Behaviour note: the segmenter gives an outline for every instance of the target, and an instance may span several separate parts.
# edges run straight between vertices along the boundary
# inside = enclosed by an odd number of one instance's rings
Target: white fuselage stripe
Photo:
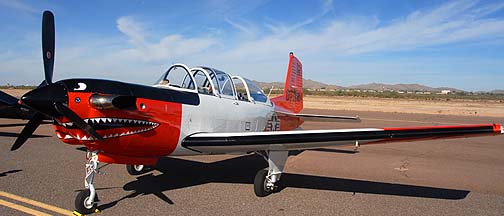
[[[241,136],[254,136],[259,135],[263,136],[272,135],[280,135],[303,134],[325,133],[329,133],[357,132],[378,131],[383,131],[383,129],[375,128],[361,128],[357,129],[347,129],[325,130],[311,130],[305,131],[301,130],[291,131],[282,131],[260,132],[254,132],[232,133],[200,133],[189,136],[192,137],[227,137],[234,136],[232,137]]]

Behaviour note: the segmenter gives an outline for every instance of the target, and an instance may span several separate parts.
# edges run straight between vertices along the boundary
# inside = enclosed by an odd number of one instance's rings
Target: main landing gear
[[[126,165],[127,172],[131,175],[140,175],[148,172],[153,169],[152,168],[148,166],[142,165]]]
[[[268,163],[268,168],[263,169],[258,171],[255,177],[254,182],[254,191],[256,196],[260,197],[264,197],[270,195],[270,194],[278,191],[278,185],[277,185],[280,180],[281,175],[283,171],[288,155],[288,151],[267,151],[258,153],[263,156]]]
[[[94,187],[93,182],[95,174],[99,173],[98,166],[99,161],[98,160],[98,151],[88,151],[86,157],[87,161],[86,165],[85,188],[87,189],[78,193],[75,200],[75,207],[77,212],[81,214],[89,214],[97,212],[97,204],[99,200]]]

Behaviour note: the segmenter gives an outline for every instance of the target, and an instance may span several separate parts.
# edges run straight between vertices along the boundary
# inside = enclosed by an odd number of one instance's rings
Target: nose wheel
[[[97,205],[99,200],[95,188],[93,184],[95,174],[99,173],[98,166],[99,161],[98,160],[98,151],[88,151],[86,155],[87,162],[86,165],[86,175],[84,180],[86,189],[78,193],[75,199],[75,207],[76,211],[80,214],[89,214],[93,213],[98,212]]]
[[[90,201],[90,190],[86,189],[78,193],[75,200],[75,205],[76,211],[80,213],[85,215],[88,214],[95,213],[97,209],[97,207],[98,197],[96,193],[94,199],[91,203]]]

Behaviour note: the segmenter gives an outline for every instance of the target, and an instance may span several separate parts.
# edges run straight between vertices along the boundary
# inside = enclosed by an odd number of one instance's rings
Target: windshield
[[[250,95],[255,101],[260,102],[267,102],[268,98],[267,97],[263,92],[255,83],[250,80],[244,78],[245,81],[249,89]]]

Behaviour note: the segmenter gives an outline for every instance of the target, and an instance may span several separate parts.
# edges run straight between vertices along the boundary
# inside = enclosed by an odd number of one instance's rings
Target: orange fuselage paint
[[[91,151],[97,150],[104,155],[100,160],[104,162],[119,163],[126,163],[135,164],[134,161],[143,161],[168,155],[174,151],[179,141],[182,113],[182,104],[176,103],[137,98],[136,103],[136,108],[128,109],[96,109],[89,104],[89,99],[92,93],[69,92],[68,97],[69,102],[68,106],[83,119],[98,118],[109,118],[132,119],[156,123],[159,125],[153,129],[147,131],[129,135],[110,137],[113,135],[124,134],[130,131],[141,131],[147,126],[129,127],[119,127],[102,130],[97,130],[97,133],[106,139],[102,141],[96,140],[78,140],[77,137],[89,136],[90,135],[78,128],[67,128],[57,124],[53,125],[56,132],[62,141],[68,144],[84,145]],[[65,118],[61,118],[56,120],[63,123],[69,121]],[[68,134],[71,138],[66,138]]]

